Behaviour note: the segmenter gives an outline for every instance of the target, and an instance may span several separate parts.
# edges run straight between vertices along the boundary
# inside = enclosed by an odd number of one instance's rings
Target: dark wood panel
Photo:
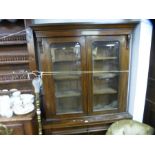
[[[26,33],[27,41],[27,45],[29,56],[29,66],[30,70],[35,71],[37,70],[37,67],[36,62],[37,58],[35,52],[36,47],[35,46],[34,35],[32,29],[28,28],[27,27]]]
[[[123,119],[130,119],[132,118],[131,115],[130,115],[126,113],[117,114],[119,113],[116,114],[101,115],[95,116],[89,116],[77,118],[65,120],[63,121],[61,120],[45,122],[43,124],[43,128],[44,134],[68,134],[90,134],[94,135],[97,134],[104,135],[110,125],[114,122]]]
[[[21,122],[18,122],[14,123],[7,123],[6,126],[9,127],[7,128],[11,130],[11,134],[14,135],[24,135],[25,134],[23,124]]]
[[[147,94],[146,95],[147,99],[151,100],[151,101],[155,102],[155,94],[154,96],[155,90],[155,80],[154,79],[150,79],[149,77],[147,88]]]
[[[51,129],[68,127],[77,126],[94,125],[106,123],[110,123],[116,121],[120,119],[131,118],[131,115],[127,113],[117,113],[115,114],[109,114],[101,115],[85,116],[77,117],[73,117],[66,119],[57,119],[49,120],[49,119],[45,121],[44,120],[43,127],[45,129]]]
[[[5,124],[8,128],[12,130],[12,134],[15,135],[29,135],[36,134],[34,135],[38,134],[38,127],[35,111],[29,114],[23,115],[17,115],[19,116],[14,115],[13,117],[9,118],[4,117],[0,117],[0,123]]]
[[[36,31],[42,31],[40,30],[47,31],[52,31],[59,30],[74,29],[114,29],[114,28],[118,30],[122,28],[123,29],[130,29],[130,30],[134,28],[135,27],[137,23],[120,24],[109,24],[93,23],[64,23],[60,24],[62,23],[56,24],[58,23],[54,24],[54,23],[52,24],[42,24],[34,25],[30,24],[31,27]]]
[[[154,127],[155,127],[155,102],[150,101],[152,100],[146,99],[146,101],[144,113],[144,117],[143,122],[148,124]]]
[[[48,31],[37,31],[36,33],[36,37],[43,37],[41,38],[48,37],[65,37],[80,36],[78,37],[83,36],[94,36],[98,35],[99,36],[118,35],[126,35],[131,34],[131,30],[129,29],[124,29],[120,30],[114,29],[113,30],[109,29],[101,30],[103,29],[99,30],[95,30],[89,29],[91,30],[87,29],[89,30],[65,30],[67,31],[62,30]]]
[[[43,129],[43,133],[46,135],[52,135],[50,134],[57,135],[70,135],[77,134],[75,135],[80,134],[87,134],[88,132],[87,127],[70,127],[61,129],[60,128],[54,129]]]

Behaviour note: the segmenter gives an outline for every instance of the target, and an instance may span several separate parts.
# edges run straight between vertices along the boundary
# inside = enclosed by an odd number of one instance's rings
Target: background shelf
[[[7,45],[5,46],[10,45],[16,45],[27,44],[27,41],[25,40],[21,41],[5,41],[1,42],[0,40],[0,45]]]
[[[32,81],[28,79],[21,79],[19,80],[10,80],[0,81],[0,84],[4,84],[15,83],[28,82]]]
[[[35,91],[31,89],[26,89],[24,90],[19,90],[22,94],[27,93],[33,93]],[[4,91],[0,91],[0,95],[9,95],[13,93],[9,91],[2,92]]]
[[[29,62],[29,60],[24,60],[26,61],[4,61],[4,62],[2,61],[1,60],[0,65],[5,65],[18,64],[16,65],[20,64],[18,65],[23,64],[28,64]]]

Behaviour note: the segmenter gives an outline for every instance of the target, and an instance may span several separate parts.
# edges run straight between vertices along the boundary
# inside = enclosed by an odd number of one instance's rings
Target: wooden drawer
[[[72,119],[64,119],[60,121],[60,120],[53,120],[47,121],[49,120],[44,120],[43,127],[43,133],[48,135],[51,134],[63,135],[66,134],[68,135],[73,134],[97,134],[104,135],[111,124],[116,121],[123,119],[129,119],[133,118],[127,113],[118,113],[116,114],[112,114],[93,116],[89,116],[79,117]]]
[[[71,127],[69,128],[52,129],[45,129],[43,130],[43,134],[48,135],[52,135],[50,134],[57,135],[77,135],[81,134],[79,135],[83,134],[87,134],[87,127]]]
[[[12,123],[14,124],[10,123],[8,123],[5,125],[9,128],[7,129],[10,129],[13,135],[24,135],[25,133],[24,129],[24,125],[23,124],[19,122],[20,123]]]

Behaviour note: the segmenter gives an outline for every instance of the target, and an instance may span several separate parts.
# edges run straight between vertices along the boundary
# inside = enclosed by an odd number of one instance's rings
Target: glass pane
[[[94,41],[92,45],[93,73],[93,111],[99,111],[110,110],[118,108],[118,89],[119,75],[117,71],[119,70],[119,42],[117,41]]]
[[[81,72],[76,72],[81,70],[81,51],[80,43],[75,42],[71,42],[67,43],[61,43],[51,44],[51,56],[54,75],[53,75],[55,86],[56,107],[56,110],[57,114],[82,113],[82,107],[81,78]]]

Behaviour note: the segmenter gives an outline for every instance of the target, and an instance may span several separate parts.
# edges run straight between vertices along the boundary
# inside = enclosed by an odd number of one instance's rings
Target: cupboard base
[[[43,123],[43,134],[48,135],[52,134],[55,135],[82,135],[80,134],[96,135],[94,134],[104,135],[107,130],[112,123],[119,120],[124,119],[132,119],[132,117],[130,114],[123,112],[124,113],[108,114],[102,115],[88,116],[78,117],[73,119],[73,118],[54,120],[44,120]]]
[[[11,118],[0,117],[0,123],[6,125],[9,130],[11,135],[37,135],[38,133],[38,127],[37,120],[35,112],[33,112],[31,113],[26,115],[18,116],[14,116]]]

